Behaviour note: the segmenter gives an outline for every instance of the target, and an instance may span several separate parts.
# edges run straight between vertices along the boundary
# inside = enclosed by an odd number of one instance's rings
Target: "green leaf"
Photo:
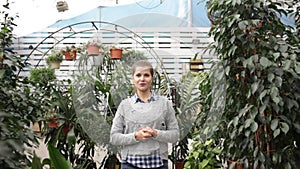
[[[260,62],[260,64],[264,67],[268,67],[272,65],[272,62],[268,59],[266,57],[262,57],[259,62]]]
[[[251,86],[251,91],[253,95],[257,90],[259,85],[259,83],[258,82],[254,82]]]
[[[233,123],[234,127],[236,127],[238,123],[239,118],[236,116],[235,118],[234,116]]]
[[[297,74],[300,74],[300,63],[297,63],[295,66],[295,70]]]
[[[278,76],[275,78],[275,82],[274,82],[277,88],[278,86],[280,88],[282,85],[282,78]]]
[[[261,162],[265,162],[265,155],[261,152],[259,152],[259,159]]]
[[[71,165],[64,157],[59,151],[59,150],[55,148],[52,144],[48,144],[48,150],[50,159],[52,164],[53,164],[54,168],[55,169],[72,169]]]
[[[288,49],[288,45],[286,45],[282,44],[281,46],[280,44],[279,50],[282,54],[283,53],[287,52]]]
[[[273,72],[269,72],[271,73],[268,73],[268,81],[271,82],[272,82],[275,76]]]
[[[283,69],[285,70],[289,70],[292,62],[290,61],[292,60],[286,60],[283,65]]]
[[[280,55],[279,51],[278,53],[273,53],[273,56],[276,61],[277,59]]]
[[[253,121],[253,119],[247,119],[245,122],[245,128],[251,127],[250,126]]]
[[[279,119],[273,119],[271,122],[271,126],[270,126],[273,131],[277,128],[279,123]]]
[[[267,93],[267,90],[264,90],[264,91],[260,93],[259,98],[262,103],[263,101],[263,99]]]
[[[30,169],[42,169],[42,166],[40,158],[37,156],[35,152],[34,151],[34,156],[32,160],[32,168]]]
[[[286,123],[282,122],[280,123],[281,125],[281,129],[286,135],[289,130],[289,125]]]
[[[272,100],[277,104],[278,104],[280,100],[278,96],[279,95],[279,91],[277,87],[272,87],[270,93]]]
[[[251,123],[251,131],[254,132],[258,129],[258,125],[255,121]]]
[[[204,159],[200,164],[201,168],[204,168],[208,165],[209,161],[208,159]]]
[[[273,134],[273,137],[276,138],[280,133],[280,129],[276,129]]]
[[[75,145],[76,141],[76,137],[74,131],[74,127],[68,132],[67,137],[67,143]]]
[[[240,30],[244,30],[246,27],[245,21],[242,21],[238,23],[238,26]]]
[[[1,69],[0,72],[0,79],[2,79],[4,75],[5,71],[6,70]]]

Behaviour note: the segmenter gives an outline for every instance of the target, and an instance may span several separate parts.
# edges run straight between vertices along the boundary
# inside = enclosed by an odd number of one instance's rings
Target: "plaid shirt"
[[[149,155],[127,155],[126,159],[125,161],[134,166],[141,168],[157,168],[163,166],[163,162],[160,156],[160,155],[159,151],[155,151],[155,152]],[[157,96],[153,93],[152,92],[150,99],[149,97],[148,102],[155,101]],[[136,101],[137,102],[143,102],[140,98],[139,99],[136,93],[133,97]]]
[[[159,151],[156,151],[150,155],[147,156],[143,155],[127,155],[126,160],[128,163],[139,168],[157,168],[163,166],[163,162],[160,156],[160,155]]]

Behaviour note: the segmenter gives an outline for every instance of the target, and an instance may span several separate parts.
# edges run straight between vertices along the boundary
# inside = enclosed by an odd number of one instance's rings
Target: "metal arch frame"
[[[63,38],[59,40],[50,47],[47,51],[43,53],[42,60],[46,54],[58,44],[64,40],[71,37],[76,34],[86,32],[98,30],[104,30],[112,32],[121,34],[128,38],[132,39],[144,48],[147,49],[150,54],[156,61],[162,70],[163,75],[164,74],[167,81],[167,86],[168,92],[166,93],[170,94],[170,80],[165,70],[165,68],[161,59],[158,55],[148,43],[140,36],[134,32],[127,28],[123,26],[109,22],[101,21],[83,21],[85,22],[80,22],[68,25],[57,30],[53,32],[42,40],[42,41],[37,44],[27,56],[24,62],[28,61],[29,57],[33,54],[34,51],[39,51],[38,48],[40,45],[44,43],[47,39],[51,38],[56,39],[53,35],[65,29],[69,29],[72,33],[70,35],[62,37]],[[91,24],[92,29],[88,29],[76,32],[73,28],[77,25],[81,25],[83,24]],[[114,30],[110,30],[102,28],[101,24],[105,24],[109,25],[114,26]],[[119,31],[118,28],[121,28],[134,35],[134,37],[129,36]],[[35,66],[35,69],[39,64],[41,60],[41,58]],[[17,75],[23,70],[21,69],[20,69]],[[99,24],[100,26],[96,26],[96,24]],[[136,40],[139,39],[140,41]],[[147,46],[144,45],[145,43]]]

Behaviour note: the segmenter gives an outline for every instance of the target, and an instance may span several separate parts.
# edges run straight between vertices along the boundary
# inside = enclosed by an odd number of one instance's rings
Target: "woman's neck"
[[[144,92],[137,92],[138,97],[142,100],[142,101],[147,102],[148,100],[151,96],[151,91],[146,91]]]

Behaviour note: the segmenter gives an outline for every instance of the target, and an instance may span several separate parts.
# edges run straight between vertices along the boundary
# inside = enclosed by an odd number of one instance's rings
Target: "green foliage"
[[[174,80],[173,84],[176,90],[175,93],[174,98],[176,114],[180,130],[180,140],[174,146],[171,154],[169,158],[172,162],[184,160],[188,156],[189,152],[188,143],[188,139],[191,138],[192,128],[200,110],[200,100],[198,99],[200,96],[200,92],[197,88],[202,80],[200,75],[195,76],[190,72],[186,73],[179,82],[175,81]]]
[[[93,162],[93,158],[95,150],[96,143],[89,137],[77,120],[77,116],[73,100],[73,86],[69,79],[67,83],[58,81],[52,85],[50,91],[51,98],[49,99],[49,103],[50,103],[48,112],[52,113],[57,118],[58,128],[52,128],[46,124],[52,119],[42,114],[40,119],[44,122],[45,126],[42,133],[45,138],[45,143],[49,146],[50,144],[54,145],[56,149],[58,149],[64,158],[64,159],[68,160],[73,167],[86,166]],[[55,163],[58,159],[52,158],[54,161],[51,160],[51,163]],[[77,144],[80,144],[79,150],[75,148]]]
[[[16,73],[17,70],[24,67],[27,63],[24,63],[19,55],[14,52],[10,47],[14,38],[13,30],[15,17],[10,16],[10,3],[6,0],[3,5],[3,9],[0,16],[3,20],[1,18],[0,36],[0,99],[0,147],[1,145],[0,154],[0,164],[1,168],[10,169],[22,169],[30,166],[30,154],[26,154],[25,145],[30,147],[38,145],[36,137],[30,129],[30,123],[35,120],[35,118],[33,110],[38,107],[35,103],[35,98],[31,97],[30,92],[31,87],[27,78],[18,77]]]
[[[300,71],[300,46],[299,33],[294,29],[283,24],[280,19],[281,15],[291,15],[296,12],[299,17],[299,6],[299,2],[295,1],[271,1],[249,0],[242,1],[230,0],[212,0],[209,9],[209,13],[218,13],[219,16],[211,29],[210,33],[214,38],[215,42],[210,45],[220,59],[222,63],[219,68],[223,69],[225,73],[222,78],[226,78],[226,98],[225,107],[217,133],[219,138],[225,138],[222,154],[226,160],[230,159],[242,162],[245,167],[253,166],[255,168],[297,168],[296,163],[299,158],[300,151],[298,146],[300,141],[298,136],[300,132],[300,111],[299,107],[300,93]],[[296,28],[299,28],[299,21],[295,21]]]
[[[38,83],[42,85],[46,85],[47,83],[56,79],[56,77],[54,69],[48,68],[38,68],[34,69],[31,69],[30,72],[30,80],[34,82],[34,83]]]
[[[48,149],[50,160],[53,165],[53,168],[56,169],[62,169],[60,168],[68,169],[72,169],[72,168],[71,164],[67,161],[57,148],[51,144],[48,144]]]
[[[186,159],[185,168],[192,169],[210,169],[221,168],[221,163],[220,158],[218,158],[219,153],[220,155],[221,150],[220,145],[217,145],[214,139],[202,140],[200,136],[201,135],[195,135],[197,136],[193,137],[192,147],[188,156]]]

